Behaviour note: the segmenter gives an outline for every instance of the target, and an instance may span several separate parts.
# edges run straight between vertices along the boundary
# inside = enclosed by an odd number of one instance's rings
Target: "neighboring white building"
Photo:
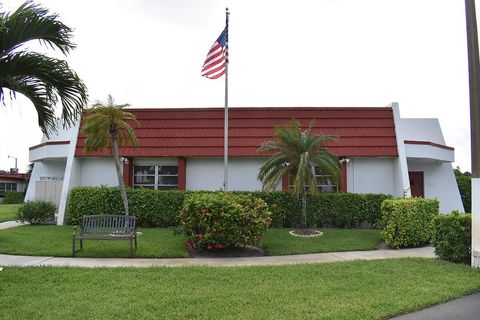
[[[0,173],[0,203],[3,203],[5,191],[6,192],[12,191],[17,192],[24,192],[26,185],[25,179],[26,180],[26,173]]]
[[[266,159],[256,152],[262,141],[273,140],[275,127],[288,124],[295,117],[304,127],[314,120],[315,133],[338,135],[338,140],[328,145],[329,150],[340,158],[342,165],[342,181],[339,191],[359,193],[384,193],[399,197],[419,196],[439,199],[441,212],[447,213],[453,210],[464,210],[452,168],[454,149],[446,145],[437,119],[405,119],[400,117],[398,104],[394,103],[386,108],[317,108],[313,107],[267,108],[229,108],[229,190],[261,190],[261,183],[256,179],[259,169]],[[135,129],[140,145],[136,148],[120,148],[120,154],[124,159],[123,175],[126,185],[137,188],[197,190],[221,190],[223,182],[223,108],[159,109],[132,109],[128,110],[135,114],[141,125]],[[77,126],[68,130],[60,130],[57,135],[48,139],[44,137],[39,145],[30,148],[30,161],[35,162],[26,199],[47,199],[56,203],[59,209],[58,222],[63,222],[67,197],[70,189],[77,186],[118,186],[114,165],[108,148],[100,152],[86,155],[83,149],[85,138]],[[319,175],[319,186],[322,190],[331,191],[336,189],[327,178]],[[288,179],[284,179],[278,189],[288,189]]]

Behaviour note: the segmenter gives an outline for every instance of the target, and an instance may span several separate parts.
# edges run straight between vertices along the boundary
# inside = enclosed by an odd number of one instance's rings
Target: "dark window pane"
[[[159,166],[159,167],[158,171],[159,175],[177,175],[178,173],[178,166]]]
[[[140,174],[145,174],[143,175],[150,174],[155,174],[155,166],[135,166],[134,169],[134,173],[135,175]]]
[[[134,184],[155,184],[155,176],[135,176],[134,179]]]
[[[161,185],[174,185],[174,186],[178,185],[178,176],[159,176],[158,179],[158,184]]]
[[[158,186],[158,190],[176,190],[177,188],[177,186]]]
[[[134,188],[137,189],[155,189],[155,188],[152,184],[151,186],[145,185],[135,185]]]

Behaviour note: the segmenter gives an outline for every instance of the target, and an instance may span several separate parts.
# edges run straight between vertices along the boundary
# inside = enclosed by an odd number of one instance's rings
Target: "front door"
[[[409,172],[409,176],[410,184],[411,195],[414,197],[424,197],[424,173],[422,172]]]

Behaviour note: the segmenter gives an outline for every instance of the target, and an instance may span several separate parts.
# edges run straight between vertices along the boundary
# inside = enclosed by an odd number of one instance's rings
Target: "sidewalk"
[[[393,318],[390,320],[441,320],[445,319],[466,320],[478,320],[480,317],[480,293],[470,295],[441,304],[430,307],[419,311]]]
[[[0,254],[0,266],[66,266],[89,267],[137,267],[160,266],[166,266],[170,267],[199,265],[216,266],[248,266],[273,265],[318,263],[359,260],[368,260],[392,258],[412,257],[435,258],[433,247],[423,247],[419,248],[394,250],[389,249],[366,251],[358,251],[294,255],[278,256],[247,257],[227,258],[167,258],[163,259],[129,258],[86,258],[54,257],[30,256],[21,256]]]

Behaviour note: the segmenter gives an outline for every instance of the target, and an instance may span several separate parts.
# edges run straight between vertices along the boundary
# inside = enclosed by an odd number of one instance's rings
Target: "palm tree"
[[[264,190],[275,190],[282,178],[287,175],[293,182],[293,191],[297,198],[301,195],[302,203],[301,228],[307,228],[306,203],[306,198],[307,192],[312,193],[318,192],[317,182],[314,171],[314,167],[318,167],[325,174],[331,175],[334,182],[338,181],[338,177],[340,172],[338,159],[325,148],[325,143],[338,139],[334,136],[326,135],[312,135],[313,120],[305,131],[302,132],[300,122],[294,120],[286,127],[278,127],[276,130],[276,141],[265,141],[257,151],[264,154],[271,154],[271,156],[261,167],[257,178],[262,182]]]
[[[104,149],[109,144],[111,146],[121,195],[124,207],[125,215],[129,215],[128,206],[128,200],[121,169],[118,147],[130,144],[136,147],[138,143],[134,130],[128,122],[139,124],[134,115],[123,110],[129,104],[116,105],[111,95],[108,95],[107,104],[97,103],[88,112],[84,119],[82,130],[86,135],[85,146],[85,151],[88,153]]]
[[[38,115],[38,123],[42,131],[46,134],[56,130],[57,120],[55,114],[55,105],[59,100],[62,105],[62,115],[64,127],[69,127],[77,120],[87,102],[87,88],[75,72],[69,68],[67,62],[38,53],[30,51],[24,46],[33,40],[37,40],[42,44],[61,51],[65,55],[75,48],[75,44],[71,41],[72,35],[72,30],[58,20],[58,14],[50,14],[48,10],[28,0],[20,6],[14,13],[0,12],[0,100],[5,106],[5,96],[9,94],[11,99],[15,99],[17,93],[25,96],[33,103]]]

